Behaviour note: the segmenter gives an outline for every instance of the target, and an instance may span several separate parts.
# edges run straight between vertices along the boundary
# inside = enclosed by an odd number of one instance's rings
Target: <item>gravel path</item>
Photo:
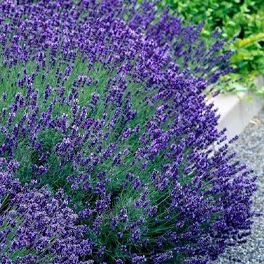
[[[258,116],[255,117],[246,128],[234,145],[235,150],[237,151],[237,155],[238,159],[247,164],[254,169],[256,173],[259,177],[257,181],[258,186],[258,190],[255,196],[254,201],[254,205],[255,209],[263,215],[257,218],[255,222],[252,234],[248,239],[248,242],[235,248],[231,248],[223,255],[216,261],[212,264],[232,264],[236,262],[230,260],[229,261],[230,257],[235,258],[239,258],[242,264],[264,264],[264,109],[262,109]]]

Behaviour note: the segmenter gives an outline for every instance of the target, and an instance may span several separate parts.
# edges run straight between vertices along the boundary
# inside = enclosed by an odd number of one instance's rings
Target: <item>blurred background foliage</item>
[[[237,67],[237,72],[229,74],[228,78],[230,78],[234,81],[241,78],[237,83],[227,82],[223,85],[219,85],[219,89],[223,92],[227,91],[231,88],[235,88],[235,92],[244,91],[248,89],[255,91],[259,95],[264,97],[264,88],[257,90],[254,81],[255,77],[264,73],[264,0],[228,0],[224,1],[216,0],[164,0],[159,5],[160,8],[166,5],[170,5],[173,10],[177,10],[180,16],[186,20],[196,24],[205,23],[202,34],[210,46],[210,36],[215,29],[218,29],[222,32],[221,37],[225,38],[229,41],[232,41],[228,48],[233,50],[234,54],[231,59],[231,64]],[[232,40],[235,35],[236,38],[233,42]]]

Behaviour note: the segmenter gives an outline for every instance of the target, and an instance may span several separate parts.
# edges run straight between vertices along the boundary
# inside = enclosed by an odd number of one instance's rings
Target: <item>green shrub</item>
[[[236,52],[231,59],[232,64],[237,67],[237,72],[228,75],[234,80],[243,77],[235,86],[237,91],[244,90],[248,88],[255,91],[259,95],[264,96],[264,90],[257,90],[253,82],[256,76],[260,74],[264,74],[264,0],[231,0],[226,1],[210,0],[201,1],[199,0],[185,0],[181,1],[175,0],[163,0],[162,5],[170,4],[171,8],[177,10],[183,18],[191,21],[197,24],[205,20],[205,25],[202,34],[207,40],[209,46],[210,44],[210,37],[212,32],[216,29],[222,30],[222,37],[232,40],[235,35],[237,39],[229,46]],[[227,91],[228,85],[224,87],[219,87],[220,90]]]

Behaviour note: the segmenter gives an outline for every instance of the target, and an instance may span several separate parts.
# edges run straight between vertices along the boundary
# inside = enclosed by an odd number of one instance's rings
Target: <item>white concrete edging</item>
[[[237,135],[241,133],[248,124],[251,119],[264,107],[264,98],[260,98],[260,97],[251,92],[244,92],[238,95],[221,94],[209,100],[210,102],[213,101],[215,106],[218,110],[217,113],[220,114],[220,117],[218,125],[218,129],[221,130],[224,128],[228,128],[226,134],[228,139],[230,139]],[[255,81],[257,88],[260,88],[264,86],[264,76],[258,76]],[[250,96],[252,100],[249,102],[245,100],[246,96]]]

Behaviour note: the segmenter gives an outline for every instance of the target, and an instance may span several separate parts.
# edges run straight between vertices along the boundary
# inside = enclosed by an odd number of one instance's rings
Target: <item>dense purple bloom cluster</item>
[[[199,37],[201,27],[185,26],[166,9],[160,16],[155,9],[156,2],[138,5],[137,1],[105,0],[98,2],[91,0],[74,1],[69,0],[13,1],[7,0],[0,3],[1,83],[2,91],[0,125],[1,182],[0,189],[1,206],[0,231],[1,263],[184,263],[208,263],[224,251],[227,246],[243,243],[252,226],[251,197],[256,188],[252,172],[238,162],[232,161],[234,154],[229,152],[227,143],[214,153],[213,144],[222,144],[226,140],[225,131],[217,131],[218,118],[212,104],[207,104],[203,90],[231,70],[228,65],[230,52],[218,56],[218,52],[225,43],[218,39],[208,50]]]
[[[78,215],[73,212],[68,206],[68,199],[64,196],[63,190],[59,190],[53,197],[47,187],[43,187],[39,190],[34,188],[34,181],[24,186],[20,183],[18,179],[13,179],[13,174],[17,167],[18,163],[14,161],[7,162],[7,160],[1,159],[1,188],[0,197],[2,198],[0,222],[0,253],[1,263],[54,263],[91,263],[89,262],[79,262],[79,256],[84,256],[89,254],[95,244],[84,236],[87,229],[85,225],[77,225]]]

